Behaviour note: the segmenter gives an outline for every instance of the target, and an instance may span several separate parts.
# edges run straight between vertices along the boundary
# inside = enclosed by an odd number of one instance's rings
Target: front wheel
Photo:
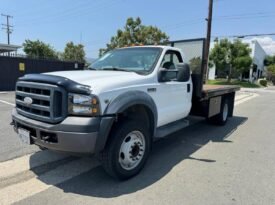
[[[123,180],[127,179],[134,176],[140,172],[144,165],[149,155],[151,142],[150,138],[149,129],[145,124],[138,121],[125,121],[120,124],[113,129],[111,134],[110,139],[105,149],[102,154],[101,158],[103,166],[107,173],[116,178]]]

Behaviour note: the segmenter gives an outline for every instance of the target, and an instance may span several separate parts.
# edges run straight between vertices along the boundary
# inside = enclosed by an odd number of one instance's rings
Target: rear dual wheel
[[[224,98],[222,101],[220,113],[219,114],[209,118],[208,119],[210,123],[218,125],[225,125],[228,119],[229,113],[229,103],[227,98]]]

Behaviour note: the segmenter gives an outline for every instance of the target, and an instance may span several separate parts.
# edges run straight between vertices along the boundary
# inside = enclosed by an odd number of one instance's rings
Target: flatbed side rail
[[[200,99],[201,101],[206,100],[210,99],[209,98],[223,95],[235,92],[240,90],[240,88],[239,86],[231,85],[204,85],[203,88],[202,93],[202,97]]]

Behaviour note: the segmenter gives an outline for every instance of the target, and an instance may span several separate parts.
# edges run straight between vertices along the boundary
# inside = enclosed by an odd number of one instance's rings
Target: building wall
[[[255,40],[250,43],[252,50],[251,56],[253,60],[253,64],[257,65],[257,70],[256,72],[257,78],[262,76],[261,75],[261,74],[264,75],[265,73],[264,58],[265,60],[266,55],[265,51],[263,49],[260,44],[256,41]]]
[[[216,68],[214,64],[213,66],[208,68],[208,78],[209,80],[213,80],[217,77],[215,76],[216,74]],[[215,42],[211,42],[210,45],[210,50],[212,50],[214,48]]]
[[[209,68],[209,72],[208,79],[210,80],[214,80],[215,79],[215,75],[216,71],[215,64],[214,66]]]

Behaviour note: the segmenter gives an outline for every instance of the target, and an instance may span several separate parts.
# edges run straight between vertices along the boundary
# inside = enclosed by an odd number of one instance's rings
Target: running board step
[[[162,138],[166,136],[182,129],[188,126],[189,126],[189,120],[185,119],[181,119],[181,120],[176,121],[160,127],[158,129],[157,127],[155,138]]]

